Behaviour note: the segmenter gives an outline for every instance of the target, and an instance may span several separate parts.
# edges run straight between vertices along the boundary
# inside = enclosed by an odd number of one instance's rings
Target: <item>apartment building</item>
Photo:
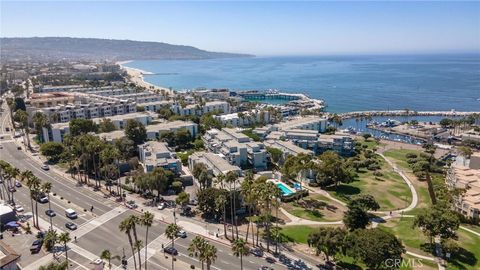
[[[225,101],[209,101],[211,102],[206,102],[204,106],[200,106],[197,104],[191,104],[184,107],[177,103],[172,105],[171,109],[175,113],[183,116],[186,115],[196,115],[200,116],[207,113],[211,112],[220,111],[224,114],[226,114],[230,113],[230,105]]]
[[[284,161],[290,155],[294,155],[303,154],[312,155],[313,157],[313,151],[302,148],[296,145],[292,142],[291,141],[275,140],[266,140],[268,141],[264,141],[265,146],[268,147],[279,149],[283,152],[281,161],[282,160]]]
[[[236,129],[225,128],[221,130],[213,129],[206,132],[202,139],[204,142],[206,148],[213,153],[221,154],[231,164],[241,167],[250,166],[255,170],[264,170],[267,166],[267,152],[263,143],[255,142],[251,141],[251,139]]]
[[[161,100],[159,101],[148,102],[142,103],[137,103],[137,106],[142,107],[146,110],[145,111],[155,112],[164,107],[171,107],[172,103],[171,101]]]
[[[150,172],[159,167],[169,170],[177,174],[179,174],[181,170],[181,161],[177,158],[176,154],[169,149],[166,143],[155,141],[149,141],[144,144],[138,146],[139,150],[139,159],[140,163],[143,167],[145,172]]]
[[[284,131],[293,129],[302,130],[313,130],[319,132],[325,132],[327,125],[327,119],[322,117],[314,116],[308,116],[304,117],[300,117],[292,119],[273,125],[273,131]]]
[[[185,129],[190,132],[190,134],[194,139],[198,134],[198,126],[196,123],[189,121],[182,121],[178,120],[178,121],[165,122],[146,126],[147,135],[147,139],[151,140],[155,140],[158,138],[160,138],[162,133],[169,132],[175,132],[180,129]]]
[[[447,173],[446,184],[451,188],[457,188],[466,190],[463,194],[457,196],[454,201],[454,207],[456,211],[460,213],[466,217],[476,220],[480,219],[480,169],[474,169],[460,165],[456,164],[452,164],[450,168]]]
[[[110,119],[117,129],[124,129],[125,125],[128,120],[135,120],[143,124],[143,125],[147,125],[151,123],[153,119],[153,114],[146,112],[142,113],[135,113],[122,115],[118,115],[110,117],[97,118],[91,119],[94,123],[98,124],[105,119]],[[70,134],[69,126],[69,122],[62,122],[58,123],[50,124],[50,128],[42,128],[43,136],[46,141],[63,142],[64,136]]]
[[[236,127],[250,126],[256,124],[260,123],[267,124],[271,123],[271,118],[269,112],[265,110],[252,110],[250,111],[219,115],[214,117],[225,125],[230,125]]]
[[[230,164],[221,154],[217,154],[208,152],[200,151],[202,152],[196,152],[189,156],[188,161],[188,166],[191,172],[193,171],[195,164],[203,163],[208,167],[210,172],[215,176],[217,176],[221,174],[225,175],[231,171],[236,172],[240,177],[242,170],[238,166]]]

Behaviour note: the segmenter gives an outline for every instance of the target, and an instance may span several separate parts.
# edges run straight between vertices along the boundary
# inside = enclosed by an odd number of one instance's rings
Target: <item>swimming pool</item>
[[[293,194],[294,192],[284,184],[280,182],[276,182],[276,186],[281,190],[283,196],[287,196]]]

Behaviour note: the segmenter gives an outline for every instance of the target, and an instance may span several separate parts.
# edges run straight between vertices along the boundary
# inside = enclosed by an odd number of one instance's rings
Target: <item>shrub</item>
[[[368,165],[367,169],[370,170],[379,170],[380,168],[381,167],[377,164],[375,163],[371,163],[373,164]]]
[[[182,182],[178,181],[174,181],[172,184],[172,189],[177,193],[181,192],[182,190],[183,185]]]
[[[417,158],[417,154],[413,153],[407,153],[406,156],[407,159],[416,158]]]

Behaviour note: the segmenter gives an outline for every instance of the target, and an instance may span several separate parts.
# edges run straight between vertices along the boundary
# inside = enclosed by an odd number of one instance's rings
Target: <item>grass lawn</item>
[[[310,233],[314,231],[314,230],[319,227],[312,226],[300,225],[297,225],[293,226],[286,226],[281,228],[281,233],[288,241],[296,243],[300,243],[307,244],[308,236]]]
[[[380,157],[378,157],[379,163],[381,167],[380,171],[383,176],[374,176],[373,171],[362,169],[358,172],[358,178],[350,184],[340,184],[337,188],[333,187],[329,189],[335,197],[346,202],[350,199],[351,196],[361,194],[369,194],[375,197],[380,206],[380,210],[386,211],[399,209],[407,207],[410,203],[412,199],[412,195],[407,185],[398,173],[394,172],[388,163]]]
[[[408,163],[407,162],[406,154],[411,153],[419,155],[422,152],[417,150],[399,149],[392,149],[385,151],[383,154],[387,157],[394,159],[395,163],[400,167],[405,170],[409,171],[411,170]]]
[[[418,228],[412,228],[414,218],[403,218],[399,219],[390,220],[385,223],[380,225],[380,228],[384,229],[394,234],[400,239],[407,250],[413,252],[423,255],[427,256],[431,256],[430,254],[422,250],[421,249],[421,245],[428,242],[428,240]]]
[[[415,214],[419,212],[421,208],[427,208],[432,205],[430,196],[428,192],[427,183],[416,180],[418,179],[413,174],[411,169],[406,161],[407,160],[406,155],[408,153],[413,153],[418,155],[422,152],[417,150],[395,149],[391,149],[384,152],[384,155],[396,164],[400,169],[404,170],[406,175],[410,179],[416,190],[419,197],[417,207],[413,210],[407,213],[410,214]]]
[[[298,217],[310,220],[317,221],[335,221],[343,219],[343,212],[347,210],[344,206],[322,195],[316,194],[312,194],[305,198],[301,199],[298,204],[296,201],[282,204],[282,207],[291,214]]]
[[[458,243],[461,249],[459,254],[453,257],[451,261],[447,265],[446,269],[450,270],[476,270],[480,269],[480,237],[473,234],[460,229],[458,232]]]
[[[422,259],[406,254],[402,255],[403,259],[402,266],[398,269],[403,270],[429,270],[438,269],[438,265],[433,261]]]
[[[480,225],[465,224],[461,224],[461,226],[465,227],[478,233],[480,233]]]

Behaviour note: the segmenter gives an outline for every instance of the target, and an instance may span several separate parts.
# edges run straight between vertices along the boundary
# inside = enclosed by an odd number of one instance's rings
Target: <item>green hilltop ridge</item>
[[[235,57],[250,57],[253,55],[205,51],[191,46],[175,45],[159,42],[153,42],[125,40],[86,38],[56,37],[29,37],[27,38],[0,38],[0,52],[4,61],[19,60],[17,61],[28,60],[46,61],[67,59],[76,60],[108,60],[112,61],[133,60],[203,59]]]

